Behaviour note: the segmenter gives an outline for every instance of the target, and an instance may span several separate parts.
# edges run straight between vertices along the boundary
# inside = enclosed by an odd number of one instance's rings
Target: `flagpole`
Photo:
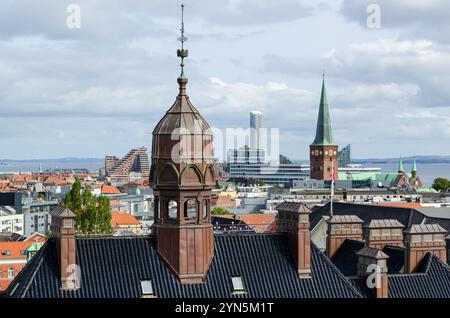
[[[333,159],[332,157],[331,164],[332,164],[331,171],[331,191],[330,208],[330,217],[333,217],[333,205],[334,187],[334,168]]]

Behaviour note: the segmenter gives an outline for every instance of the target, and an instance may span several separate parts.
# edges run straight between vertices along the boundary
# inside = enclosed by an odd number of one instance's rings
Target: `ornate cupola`
[[[177,80],[179,87],[179,92],[174,104],[166,113],[156,126],[153,132],[152,159],[150,178],[150,184],[154,191],[155,200],[154,211],[154,226],[157,250],[159,254],[181,283],[195,284],[204,282],[207,273],[213,256],[213,228],[210,215],[211,205],[211,190],[215,184],[215,176],[213,166],[213,137],[210,127],[190,101],[186,93],[186,87],[188,80],[184,73],[184,60],[188,55],[188,50],[184,48],[184,42],[188,39],[184,36],[183,5],[181,5],[182,12],[181,35],[179,39],[181,43],[181,49],[177,50],[177,56],[181,58],[181,73]]]

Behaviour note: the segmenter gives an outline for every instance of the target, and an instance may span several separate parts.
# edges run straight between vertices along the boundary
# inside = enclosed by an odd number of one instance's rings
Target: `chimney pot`
[[[355,254],[358,256],[357,271],[357,275],[361,277],[367,277],[367,286],[371,286],[368,284],[374,284],[373,288],[375,288],[375,294],[376,298],[388,298],[388,280],[387,275],[388,271],[387,264],[387,259],[390,257],[384,253],[380,250],[376,248],[365,246]],[[375,272],[375,282],[372,276]]]
[[[439,258],[442,262],[447,263],[447,256],[445,236],[447,231],[438,224],[413,224],[405,233],[406,256],[405,265],[405,273],[413,273],[420,262],[427,252],[430,252]]]
[[[307,206],[302,203],[294,202],[284,202],[277,207],[278,212],[277,225],[279,232],[288,234],[290,247],[293,253],[299,278],[311,278],[311,238],[309,218],[311,211]]]
[[[346,239],[351,239],[361,241],[363,240],[363,236],[362,225],[365,222],[355,215],[334,215],[327,220],[328,227],[327,232],[327,241],[326,252],[328,257],[332,259],[339,248]]]
[[[61,285],[62,290],[76,290],[79,286],[78,270],[76,262],[75,220],[76,216],[70,209],[62,206],[59,206],[51,211],[51,229],[52,237],[55,239],[59,261]]]

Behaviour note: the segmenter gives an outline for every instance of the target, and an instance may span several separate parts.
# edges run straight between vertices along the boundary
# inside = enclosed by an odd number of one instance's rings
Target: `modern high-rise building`
[[[349,144],[343,148],[338,152],[339,158],[339,167],[346,167],[350,165],[351,163],[351,145]]]
[[[262,127],[263,113],[259,111],[251,111],[250,114],[250,148],[257,149],[262,149],[263,147],[262,138],[261,133],[262,135],[262,130],[261,132]]]
[[[120,160],[119,159],[117,156],[106,156],[105,159],[105,175],[108,176],[110,175],[113,170],[113,168],[117,166],[118,165]]]
[[[146,147],[138,147],[140,148],[133,149],[125,156],[119,160],[114,156],[107,156],[105,159],[105,170],[106,176],[110,177],[114,176],[124,176],[128,177],[132,173],[140,173],[144,177],[148,177],[150,173],[150,166],[147,149]]]
[[[334,143],[332,134],[329,111],[325,86],[325,75],[323,78],[320,104],[315,138],[313,142],[310,146],[310,175],[311,179],[324,180],[332,180],[333,172],[336,180],[338,177],[338,145]]]

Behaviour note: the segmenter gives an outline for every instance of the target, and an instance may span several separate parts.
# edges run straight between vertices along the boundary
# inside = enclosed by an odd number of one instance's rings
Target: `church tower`
[[[316,132],[315,140],[310,146],[310,176],[312,179],[323,180],[331,180],[333,172],[336,180],[338,175],[338,145],[335,144],[333,140],[326,92],[325,83],[325,76],[323,76],[322,88]]]
[[[213,166],[213,137],[210,127],[190,101],[186,93],[186,88],[188,80],[184,73],[184,60],[188,55],[188,50],[184,48],[184,42],[188,39],[184,36],[183,5],[180,42],[182,48],[177,50],[177,55],[181,60],[181,73],[177,80],[179,88],[179,92],[174,103],[155,127],[153,133],[150,184],[154,191],[155,200],[154,211],[154,228],[157,252],[181,283],[186,284],[196,284],[204,282],[212,260],[214,248],[213,241],[213,226],[211,222],[211,190],[215,184],[215,176]]]

